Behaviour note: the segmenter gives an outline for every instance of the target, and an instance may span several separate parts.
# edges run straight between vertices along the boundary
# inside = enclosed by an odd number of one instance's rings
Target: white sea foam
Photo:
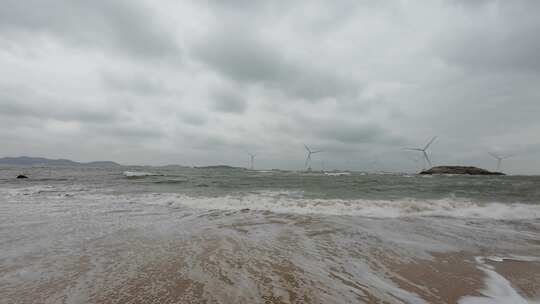
[[[498,262],[507,258],[498,258],[490,257],[486,258],[482,257],[475,257],[478,264],[478,266],[476,266],[486,274],[485,284],[485,288],[479,292],[483,295],[481,296],[469,296],[463,297],[457,302],[460,304],[510,304],[508,303],[517,304],[540,304],[540,299],[534,300],[525,298],[516,291],[508,280],[494,270],[492,266],[485,264],[485,259],[494,260]]]
[[[489,256],[484,258],[484,259],[489,260],[493,262],[503,262],[506,260],[516,261],[527,262],[540,262],[540,257],[525,256],[515,255],[511,255],[503,257],[495,256]]]
[[[137,177],[154,176],[159,176],[159,174],[147,172],[129,171],[125,171],[124,173],[123,171],[123,175],[127,177]]]
[[[218,197],[191,197],[180,194],[158,194],[144,199],[146,203],[163,204],[174,206],[181,206],[195,209],[220,210],[237,210],[246,209],[281,213],[304,214],[339,215],[360,216],[378,218],[423,217],[438,217],[517,220],[522,219],[535,219],[540,218],[540,205],[513,203],[480,203],[452,198],[433,200],[405,199],[395,200],[375,200],[357,199],[353,200],[335,199],[316,199],[304,198],[284,192],[275,192],[269,191],[245,195],[230,195]]]
[[[328,176],[336,176],[351,175],[351,173],[349,172],[325,172],[324,174]]]
[[[0,195],[7,196],[22,196],[20,195],[28,196],[37,194],[42,193],[51,192],[56,190],[53,186],[43,185],[35,185],[33,186],[24,187],[10,188],[0,188]]]

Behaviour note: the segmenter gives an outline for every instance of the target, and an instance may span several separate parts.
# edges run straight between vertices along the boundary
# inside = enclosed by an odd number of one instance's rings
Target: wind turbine
[[[326,171],[325,168],[325,161],[323,160],[320,161],[321,167],[321,168],[323,172]]]
[[[422,152],[427,164],[431,167],[432,167],[432,164],[428,156],[427,151],[427,150],[432,143],[437,139],[437,136],[435,136],[422,148],[405,148],[406,150],[417,151]]]
[[[502,160],[512,157],[513,155],[502,156],[502,155],[491,152],[488,152],[489,155],[493,157],[497,160],[497,171],[499,171],[502,163]]]
[[[250,170],[254,170],[254,160],[257,155],[257,153],[253,153],[247,152],[247,153],[250,157]]]
[[[379,163],[378,159],[374,159],[370,162],[370,166],[372,173],[376,173],[379,172]]]
[[[322,150],[314,150],[316,151],[311,150],[308,146],[304,144],[304,146],[307,152],[307,155],[305,163],[305,167],[309,170],[311,170],[311,155],[314,154],[322,152]],[[309,164],[309,168],[308,166]]]
[[[410,160],[414,162],[415,170],[417,170],[419,166],[418,165],[420,164],[418,164],[421,159],[421,157],[409,157]]]

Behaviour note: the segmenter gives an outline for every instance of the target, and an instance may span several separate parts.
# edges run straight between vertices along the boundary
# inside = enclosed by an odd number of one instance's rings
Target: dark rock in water
[[[505,175],[504,173],[498,172],[493,172],[483,169],[471,166],[437,166],[430,169],[420,172],[420,174],[452,174],[473,175]]]
[[[240,210],[241,212],[246,213],[244,212],[248,212],[251,210],[248,208],[244,208]]]
[[[24,179],[29,178],[27,176],[23,175],[18,175],[17,178],[20,179]]]

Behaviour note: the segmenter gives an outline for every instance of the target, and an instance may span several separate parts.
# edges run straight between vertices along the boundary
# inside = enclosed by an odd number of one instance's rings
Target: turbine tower
[[[309,171],[311,171],[311,155],[314,154],[322,152],[322,150],[314,150],[316,151],[311,150],[308,146],[304,144],[304,146],[307,152],[307,155],[305,163],[305,168]],[[309,168],[308,166],[309,164]]]
[[[502,160],[512,157],[513,155],[502,156],[502,155],[491,152],[488,152],[489,155],[493,157],[497,160],[497,171],[501,171],[500,170],[502,164]]]
[[[257,155],[257,153],[253,153],[247,152],[247,153],[250,157],[250,170],[254,170],[254,160]]]
[[[427,164],[431,167],[432,167],[432,164],[427,153],[427,150],[430,146],[437,138],[437,136],[435,136],[422,148],[405,148],[406,150],[417,151],[422,152],[422,153]]]
[[[419,163],[418,165],[419,161],[420,163],[421,157],[409,157],[410,160],[414,162],[414,164],[415,170],[419,169]]]
[[[321,169],[324,173],[326,171],[325,166],[325,161],[323,160],[320,161],[321,167]]]

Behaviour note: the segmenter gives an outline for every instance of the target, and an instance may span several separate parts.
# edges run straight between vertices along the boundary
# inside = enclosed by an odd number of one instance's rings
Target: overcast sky
[[[439,136],[430,150],[433,164],[470,164],[493,169],[496,164],[487,151],[517,155],[503,163],[506,170],[515,173],[540,173],[540,0],[432,0],[418,1],[396,0],[345,0],[341,1],[293,0],[258,1],[248,0],[155,1],[133,0],[0,0],[0,156],[30,155],[79,160],[113,160],[124,164],[249,165],[249,156],[243,151],[260,152],[255,165],[264,168],[302,169],[305,153],[303,144],[326,151],[313,157],[313,167],[340,168],[410,171],[422,166],[415,158],[421,156],[402,148],[422,146],[433,136]]]

